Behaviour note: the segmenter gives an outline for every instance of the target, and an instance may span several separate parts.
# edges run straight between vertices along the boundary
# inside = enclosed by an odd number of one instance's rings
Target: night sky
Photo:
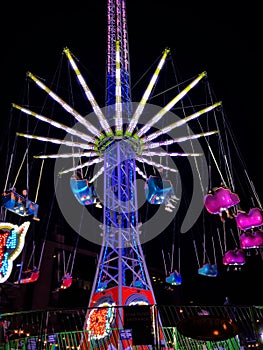
[[[247,3],[238,3],[238,7],[230,8],[222,2],[206,4],[198,2],[194,4],[169,0],[155,2],[147,0],[137,1],[127,0],[128,33],[130,54],[131,82],[133,96],[140,96],[135,84],[166,47],[170,48],[176,63],[183,77],[187,78],[195,76],[205,70],[208,74],[208,78],[219,100],[223,101],[224,110],[235,135],[250,176],[261,199],[263,194],[260,166],[263,154],[262,137],[263,124],[262,103],[263,90],[262,81],[262,26],[259,20],[259,4]],[[106,28],[106,1],[88,1],[85,5],[74,2],[74,9],[64,4],[60,9],[54,9],[50,4],[38,3],[34,6],[24,5],[18,8],[13,4],[7,5],[11,8],[6,12],[7,24],[1,23],[1,85],[0,104],[1,126],[1,164],[5,163],[5,155],[8,139],[6,131],[9,123],[11,103],[19,100],[28,70],[39,77],[51,79],[64,47],[68,47],[89,70],[95,82],[92,88],[99,95],[98,100],[103,101],[105,90]],[[262,277],[262,260],[259,266],[251,266],[254,271],[253,280],[247,271],[241,279],[240,274],[224,273],[225,279],[219,276],[219,282],[203,280],[198,276],[193,277],[189,266],[189,276],[186,280],[184,289],[168,293],[172,301],[180,300],[190,302],[223,302],[225,296],[229,293],[235,303],[259,303],[260,295],[257,289],[257,279]],[[249,297],[239,298],[248,282],[255,291],[256,296],[253,301],[254,292],[250,290]],[[222,295],[218,295],[218,285],[225,286],[236,285],[232,291],[223,286]],[[147,247],[147,256],[156,251],[156,247]],[[192,292],[198,284],[199,288],[196,296]],[[1,179],[2,187],[5,179]]]

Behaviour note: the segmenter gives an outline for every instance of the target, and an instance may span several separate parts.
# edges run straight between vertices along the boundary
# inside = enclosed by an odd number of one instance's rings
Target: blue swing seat
[[[104,291],[107,287],[108,286],[108,282],[106,281],[102,282],[101,282],[98,284],[97,291],[100,292]]]
[[[95,190],[93,185],[89,185],[87,179],[77,179],[73,177],[70,180],[70,186],[73,193],[78,202],[83,205],[90,205],[96,203],[96,195]]]
[[[182,277],[180,273],[176,271],[172,272],[167,278],[166,276],[166,283],[168,283],[172,285],[181,285],[182,281]]]
[[[200,268],[198,270],[198,274],[211,277],[216,277],[218,273],[217,266],[214,264],[212,265],[208,263],[206,264],[205,264]]]
[[[9,192],[4,192],[2,195],[2,201],[1,205],[8,210],[15,213],[16,214],[23,217],[33,215],[38,204],[34,203],[35,202],[30,201],[30,205],[26,209],[26,201],[25,197],[19,194],[14,191],[7,191]]]
[[[174,192],[173,187],[170,180],[165,180],[160,177],[154,176],[150,176],[147,181],[145,185],[145,194],[147,201],[151,204],[157,204],[155,205],[161,204],[165,201],[166,197],[172,195]]]

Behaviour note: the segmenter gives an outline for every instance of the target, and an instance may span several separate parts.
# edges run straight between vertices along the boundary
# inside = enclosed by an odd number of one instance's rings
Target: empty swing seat
[[[98,285],[97,290],[98,292],[102,292],[103,291],[107,288],[108,282],[106,281],[101,281]]]
[[[251,208],[248,213],[240,211],[237,214],[235,219],[238,227],[242,230],[246,231],[247,230],[255,228],[263,225],[263,221],[262,210],[258,208]]]
[[[145,194],[147,201],[151,204],[157,204],[155,205],[161,204],[165,201],[166,197],[174,194],[174,192],[173,187],[170,180],[165,180],[159,177],[155,176],[150,176],[147,181],[145,185]]]
[[[246,263],[245,254],[243,250],[241,249],[234,249],[236,250],[231,250],[227,251],[223,257],[223,264],[226,265],[243,265]]]
[[[198,270],[198,274],[201,275],[212,277],[216,277],[218,273],[217,267],[214,263],[213,265],[208,263],[206,264],[205,264],[200,268]]]
[[[62,282],[60,288],[61,289],[66,289],[70,287],[72,283],[72,276],[69,274],[68,274],[64,276],[62,280]]]
[[[54,291],[52,292],[57,292],[61,290],[64,290],[70,287],[72,283],[73,279],[70,273],[66,273],[58,283]]]
[[[240,248],[243,249],[259,248],[263,247],[263,231],[261,230],[257,230],[259,231],[251,232],[244,232],[240,237]]]
[[[138,280],[134,282],[134,287],[137,288],[141,288],[141,290],[144,286],[143,282],[140,280]]]
[[[70,287],[72,283],[72,277],[70,273],[66,273],[63,277],[59,284],[59,288],[57,289],[66,289]]]
[[[31,270],[27,271],[23,271],[21,274],[20,280],[13,283],[18,284],[25,284],[35,282],[38,280],[40,271],[39,270],[33,271],[35,270]]]
[[[172,285],[181,285],[182,281],[182,277],[180,273],[176,271],[172,272],[167,278],[166,276],[166,283],[168,283]]]
[[[96,195],[95,190],[93,185],[89,185],[87,179],[77,179],[73,177],[70,180],[70,186],[73,193],[78,202],[83,205],[88,205],[96,203]]]

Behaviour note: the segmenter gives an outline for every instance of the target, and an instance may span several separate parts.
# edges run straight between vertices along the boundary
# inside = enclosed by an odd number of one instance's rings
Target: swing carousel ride
[[[257,255],[261,258],[263,243],[263,228],[262,205],[244,164],[225,114],[223,103],[216,98],[210,85],[207,71],[180,81],[172,51],[166,47],[143,77],[144,88],[138,102],[132,102],[130,82],[130,69],[125,1],[108,0],[107,64],[106,69],[106,107],[100,107],[90,87],[89,77],[82,63],[69,48],[64,47],[58,69],[51,80],[42,78],[31,72],[27,72],[25,100],[12,104],[12,115],[16,116],[13,140],[12,152],[8,152],[9,162],[2,198],[1,247],[0,284],[10,280],[13,266],[27,241],[27,232],[46,220],[45,241],[50,217],[42,215],[47,202],[43,195],[39,201],[39,195],[42,191],[52,199],[54,193],[62,214],[78,235],[101,246],[89,303],[89,307],[98,306],[147,305],[156,303],[152,282],[147,267],[142,245],[148,246],[159,234],[162,238],[167,231],[169,235],[157,250],[165,270],[165,284],[173,288],[184,283],[183,257],[184,253],[181,243],[185,236],[191,237],[190,242],[197,274],[209,278],[216,278],[221,270],[238,271],[246,265],[251,257]],[[17,283],[37,283],[45,244],[41,247],[40,262],[36,265],[31,258],[29,272],[21,267]],[[67,270],[58,289],[69,288],[72,282],[72,268]],[[86,327],[91,327],[93,314],[87,314]],[[49,183],[54,182],[53,192],[44,182],[43,176]],[[90,233],[93,229],[96,233],[94,238]],[[55,162],[53,179],[51,170]],[[90,220],[95,217],[97,225]],[[36,197],[31,200],[32,192]]]

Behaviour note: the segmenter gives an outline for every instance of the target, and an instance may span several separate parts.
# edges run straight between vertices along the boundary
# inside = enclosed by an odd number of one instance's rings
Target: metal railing
[[[139,306],[131,311],[131,306],[84,309],[71,309],[43,310],[1,314],[1,349],[6,350],[74,349],[91,350],[95,349],[152,350],[176,349],[181,350],[210,350],[263,349],[263,307],[257,306],[194,306],[154,305],[149,307],[149,315],[144,307],[143,312]],[[237,333],[224,339],[220,338],[200,339],[190,335],[185,336],[179,331],[178,326],[182,320],[186,320],[196,317],[201,319],[207,315],[220,319],[233,321],[237,327]],[[87,315],[91,315],[87,323]]]

